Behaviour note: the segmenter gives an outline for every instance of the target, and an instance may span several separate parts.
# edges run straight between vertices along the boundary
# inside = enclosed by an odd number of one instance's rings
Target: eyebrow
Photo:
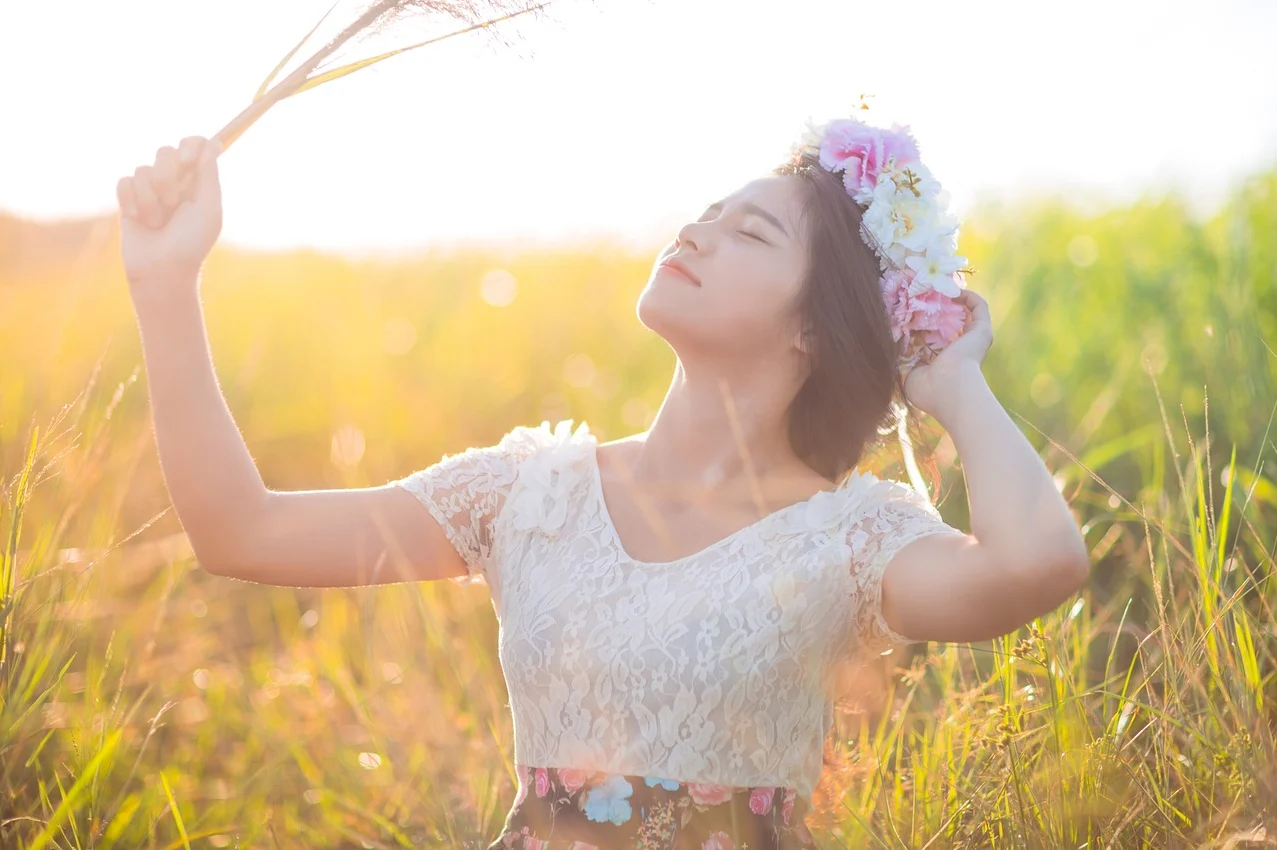
[[[751,202],[744,202],[740,205],[746,212],[755,214],[762,218],[789,238],[789,234],[780,220],[763,208]],[[721,210],[724,204],[721,200],[710,205],[705,211],[707,213],[714,211]]]

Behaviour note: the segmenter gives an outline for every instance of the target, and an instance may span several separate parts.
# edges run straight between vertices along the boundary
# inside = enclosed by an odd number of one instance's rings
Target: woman
[[[512,428],[497,445],[469,449],[383,487],[280,493],[266,489],[216,385],[197,295],[200,268],[222,224],[215,144],[192,136],[119,182],[124,262],[143,340],[157,441],[167,486],[201,565],[215,574],[289,586],[345,586],[443,579],[486,582],[501,626],[500,654],[513,712],[519,791],[495,848],[787,848],[815,846],[803,822],[832,720],[831,674],[837,661],[880,653],[894,643],[982,640],[1005,634],[1059,605],[1085,582],[1090,566],[1082,538],[1046,467],[996,400],[979,371],[992,337],[986,301],[956,284],[951,222],[940,213],[938,191],[907,132],[843,119],[816,130],[784,164],[713,204],[662,251],[638,304],[639,319],[675,349],[678,364],[663,404],[648,431],[601,445],[585,424]],[[963,461],[973,526],[970,534],[948,525],[918,491],[855,466],[894,421],[902,403],[933,415],[948,431]],[[181,190],[182,158],[197,172],[189,190]]]

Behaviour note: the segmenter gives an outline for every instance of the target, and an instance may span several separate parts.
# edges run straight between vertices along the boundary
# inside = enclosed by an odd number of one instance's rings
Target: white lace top
[[[791,504],[684,559],[659,563],[638,561],[626,555],[605,504],[595,450],[598,441],[583,421],[574,432],[568,419],[554,428],[517,426],[495,446],[468,449],[396,482],[424,503],[468,565],[469,574],[456,582],[486,581],[499,624],[498,650],[512,710],[516,764],[567,767],[734,786],[792,785],[808,800],[821,774],[824,741],[833,720],[833,663],[853,653],[880,653],[894,643],[917,642],[891,631],[880,614],[881,575],[886,562],[906,543],[933,532],[958,534],[915,489],[859,471],[837,488]]]

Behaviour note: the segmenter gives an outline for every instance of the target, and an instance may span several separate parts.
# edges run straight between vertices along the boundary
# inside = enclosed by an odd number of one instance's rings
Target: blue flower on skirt
[[[676,791],[680,787],[677,781],[656,777],[645,777],[645,785],[648,787],[654,787],[658,785],[667,790],[672,791]]]
[[[603,782],[590,788],[584,806],[584,811],[588,819],[597,822],[609,821],[616,825],[624,824],[632,816],[632,807],[627,798],[631,796],[633,788],[622,775],[612,775]]]

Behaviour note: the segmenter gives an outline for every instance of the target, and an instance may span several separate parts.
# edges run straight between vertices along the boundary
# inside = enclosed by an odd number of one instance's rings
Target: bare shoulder
[[[632,467],[636,450],[642,445],[643,434],[636,434],[606,442],[598,443],[596,447],[596,457],[600,473],[605,476],[611,476],[628,471]]]

